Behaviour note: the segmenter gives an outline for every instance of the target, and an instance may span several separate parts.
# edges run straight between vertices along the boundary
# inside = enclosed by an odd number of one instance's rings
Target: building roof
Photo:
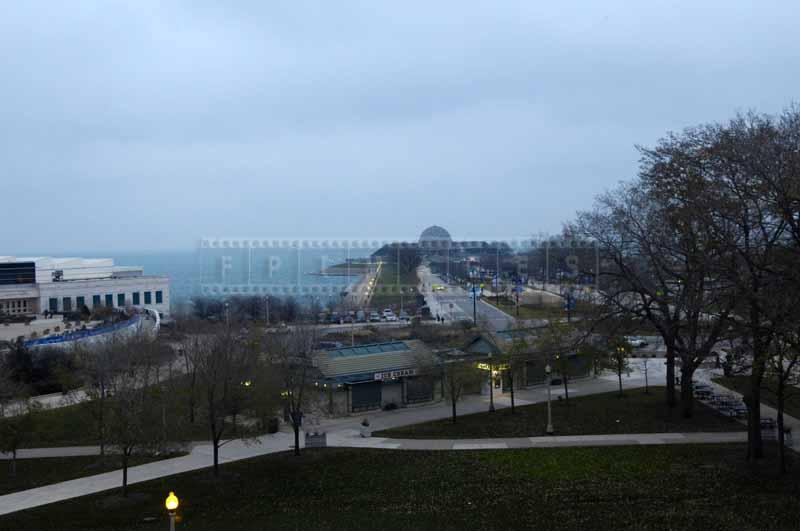
[[[452,241],[451,235],[447,230],[442,227],[434,225],[425,229],[421,234],[419,238],[419,242],[442,241]]]
[[[355,383],[375,380],[376,373],[416,368],[423,359],[433,360],[433,352],[420,340],[408,340],[357,346],[323,351],[319,352],[316,359],[318,368],[325,378],[340,383]]]

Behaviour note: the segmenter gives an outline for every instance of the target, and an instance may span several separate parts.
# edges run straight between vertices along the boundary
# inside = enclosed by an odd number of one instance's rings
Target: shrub
[[[267,425],[267,433],[274,433],[278,432],[279,426],[279,422],[278,418],[274,417],[273,417],[268,420]]]

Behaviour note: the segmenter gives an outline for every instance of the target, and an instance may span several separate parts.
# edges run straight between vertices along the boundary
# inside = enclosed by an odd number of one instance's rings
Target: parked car
[[[647,346],[648,342],[643,338],[636,336],[627,336],[625,339],[630,346],[634,348],[639,348]]]
[[[395,322],[398,320],[397,316],[393,313],[389,313],[391,314],[386,314],[384,317],[387,322]]]
[[[410,316],[405,310],[401,310],[399,315],[399,319],[403,321],[408,321],[410,320]]]
[[[383,310],[382,314],[385,318],[388,315],[394,314],[394,313],[391,309],[387,308]]]
[[[363,310],[359,310],[356,314],[356,318],[357,322],[366,322],[367,318],[366,314]]]
[[[381,317],[378,313],[377,311],[372,311],[370,314],[369,321],[372,322],[379,322],[381,321]]]

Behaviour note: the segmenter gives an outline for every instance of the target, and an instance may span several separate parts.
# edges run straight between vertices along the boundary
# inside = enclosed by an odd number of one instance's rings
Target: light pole
[[[549,435],[553,435],[554,431],[552,422],[551,403],[551,368],[548,362],[545,367],[545,373],[547,377],[547,393],[548,397],[547,404],[547,420],[546,433]]]
[[[269,296],[265,296],[264,298],[265,304],[265,314],[266,326],[269,327],[270,320],[269,309]]]
[[[170,491],[168,496],[165,501],[165,505],[168,511],[169,517],[169,527],[170,531],[175,531],[175,525],[176,511],[179,505],[179,501],[178,497],[173,493],[175,492]]]
[[[226,301],[224,305],[225,311],[226,320],[226,324],[229,326],[230,325],[229,312],[229,303]]]
[[[492,361],[492,355],[490,352],[489,357],[489,369],[490,397],[490,401],[489,412],[491,413],[495,411],[495,407],[493,398],[494,378],[494,373]]]

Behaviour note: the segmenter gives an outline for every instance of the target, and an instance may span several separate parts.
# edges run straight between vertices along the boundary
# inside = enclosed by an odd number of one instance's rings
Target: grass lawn
[[[37,430],[23,446],[29,448],[69,446],[86,446],[99,444],[95,424],[93,418],[84,403],[44,410],[37,414]],[[183,440],[198,441],[204,441],[210,438],[206,424],[202,422],[202,418],[198,418],[195,424],[188,424],[184,426]]]
[[[744,395],[748,392],[750,384],[750,377],[746,375],[740,375],[729,377],[720,377],[712,379],[714,382]],[[785,399],[785,414],[800,419],[800,390],[796,387],[787,387]],[[777,394],[771,389],[776,389],[777,385],[765,380],[762,385],[761,392],[761,402],[776,409],[777,407]]]
[[[23,459],[17,459],[17,477],[11,477],[11,460],[0,461],[0,495],[86,476],[94,475],[119,469],[121,469],[119,456],[82,456],[74,457]],[[175,456],[148,457],[140,456],[133,456],[130,461],[130,467]]]
[[[519,318],[524,319],[545,319],[564,318],[568,315],[561,305],[546,305],[520,304],[519,309]],[[494,296],[487,296],[480,299],[494,306],[511,315],[516,317],[516,304],[511,300],[505,297],[500,297],[499,304]],[[573,317],[579,315],[580,307],[573,312]]]
[[[701,403],[696,402],[693,419],[682,419],[679,406],[672,410],[664,404],[664,387],[651,387],[648,395],[641,389],[626,390],[621,399],[616,392],[570,398],[570,405],[566,406],[566,401],[555,400],[552,404],[553,423],[557,435],[722,431],[744,431],[745,427],[733,419],[723,416]],[[545,435],[547,413],[546,402],[516,408],[516,412],[512,415],[510,409],[501,409],[491,413],[482,413],[458,416],[456,424],[447,419],[422,423],[375,432],[373,436],[400,438],[464,438],[519,437]]]
[[[307,451],[298,459],[286,452],[223,465],[223,477],[215,482],[205,470],[131,486],[131,499],[124,501],[112,494],[99,494],[0,517],[0,529],[20,531],[159,530],[168,527],[163,501],[171,489],[181,498],[178,528],[196,531],[225,530],[372,530],[468,529],[605,530],[703,529],[709,531],[794,530],[800,517],[800,476],[791,473],[776,479],[771,461],[756,467],[744,463],[744,445],[589,447],[486,451],[401,451],[358,449],[326,449]]]
[[[406,272],[401,270],[398,285],[397,269],[396,264],[384,262],[381,268],[380,273],[377,279],[375,289],[371,298],[370,307],[379,311],[388,307],[399,311],[401,300],[401,291],[404,307],[409,307],[415,305],[415,296],[417,292],[419,280],[417,274],[416,269]]]

